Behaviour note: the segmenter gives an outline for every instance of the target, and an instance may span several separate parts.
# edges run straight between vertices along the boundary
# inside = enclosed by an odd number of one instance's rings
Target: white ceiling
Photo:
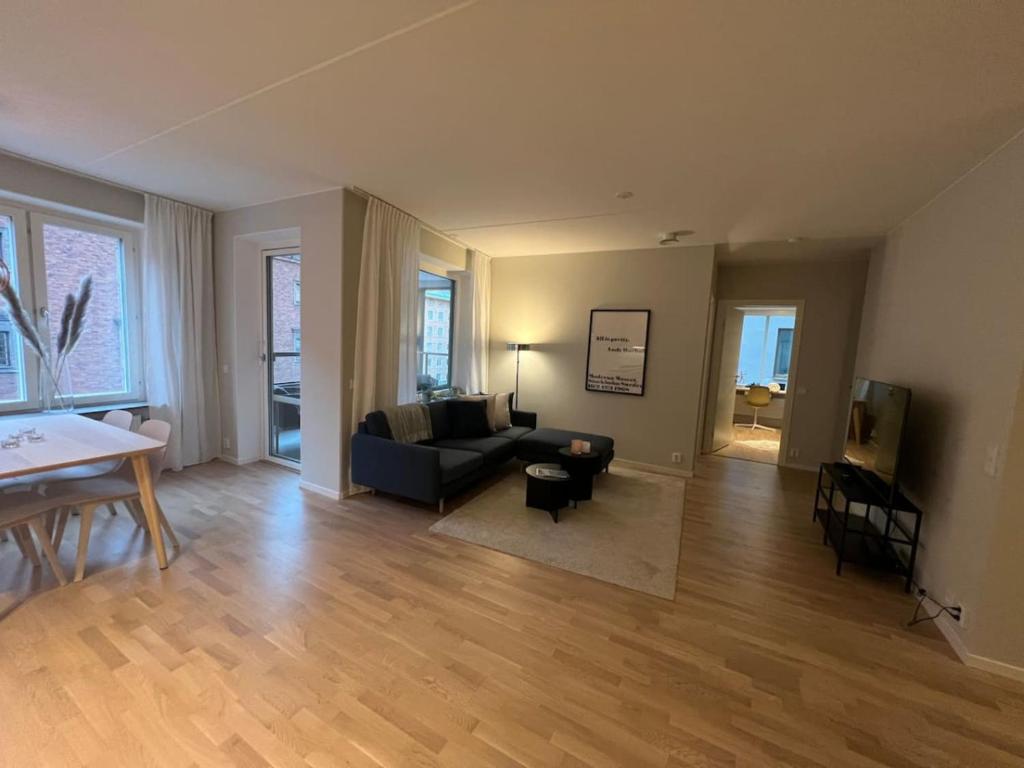
[[[750,0],[292,0],[287,3],[235,0],[140,3],[135,0],[4,0],[0,38],[0,148],[219,210],[357,184],[493,255],[651,247],[660,231],[688,228],[694,243],[867,237],[887,231],[1024,127],[1024,2]]]

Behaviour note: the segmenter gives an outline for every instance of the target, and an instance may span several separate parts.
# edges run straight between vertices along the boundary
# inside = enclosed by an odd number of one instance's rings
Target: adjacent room
[[[1024,3],[997,0],[793,1],[427,0],[179,4],[11,1],[2,10],[0,149],[0,766],[142,766],[674,768],[1024,766]]]
[[[798,307],[762,305],[737,306],[724,302],[717,307],[724,318],[717,348],[720,352],[719,390],[713,403],[715,428],[712,434],[712,454],[774,465],[779,463],[787,402],[787,388],[794,351]]]

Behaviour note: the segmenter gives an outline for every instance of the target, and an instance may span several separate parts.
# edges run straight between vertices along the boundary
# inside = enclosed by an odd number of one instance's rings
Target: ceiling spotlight
[[[634,193],[630,191],[620,191],[615,194],[616,199],[625,200],[632,198],[634,195]]]
[[[684,229],[665,233],[659,235],[659,245],[665,246],[679,243],[679,238],[694,234],[694,230],[688,230]]]

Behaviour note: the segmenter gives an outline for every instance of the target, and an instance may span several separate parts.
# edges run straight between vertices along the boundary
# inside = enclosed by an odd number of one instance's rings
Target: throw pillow
[[[449,402],[449,420],[451,428],[451,436],[456,439],[463,438],[473,438],[490,436],[491,432],[487,417],[487,403],[483,400],[458,399]]]
[[[495,411],[494,428],[496,432],[511,427],[510,397],[510,393],[500,393],[494,396],[495,406]]]
[[[488,426],[491,432],[496,431],[496,420],[495,395],[478,394],[480,395],[466,395],[460,396],[459,400],[474,401],[482,401],[486,403],[486,410]]]

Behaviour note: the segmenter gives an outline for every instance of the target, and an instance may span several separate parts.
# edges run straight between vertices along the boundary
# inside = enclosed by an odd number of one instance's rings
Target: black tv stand
[[[843,562],[852,562],[893,571],[905,576],[905,591],[910,592],[917,553],[922,515],[921,511],[900,493],[896,493],[891,501],[881,490],[879,481],[864,471],[847,463],[838,462],[820,464],[812,521],[821,520],[824,531],[823,543],[832,545],[837,555],[836,575],[841,575]],[[898,554],[897,546],[908,547],[908,554],[906,561]],[[864,515],[850,511],[853,504],[863,505]],[[906,526],[906,517],[914,518],[910,526]]]

